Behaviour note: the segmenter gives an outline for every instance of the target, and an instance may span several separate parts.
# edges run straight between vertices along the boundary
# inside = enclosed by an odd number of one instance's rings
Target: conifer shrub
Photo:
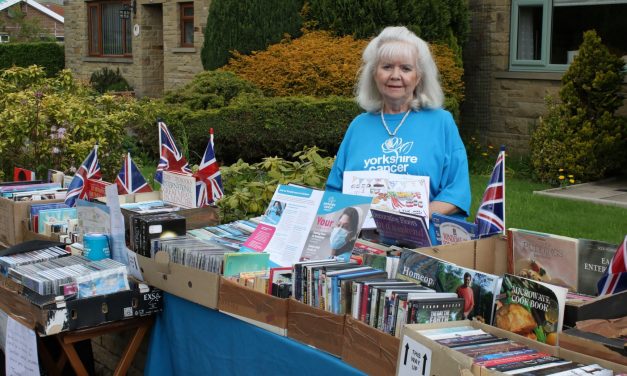
[[[201,59],[205,70],[211,70],[221,67],[227,63],[231,50],[246,54],[255,51],[265,49],[268,45],[279,42],[287,35],[299,36],[302,23],[300,12],[303,5],[303,0],[211,0],[209,9],[203,47],[201,51]]]
[[[353,96],[353,91],[361,61],[361,55],[368,41],[354,39],[350,36],[336,37],[325,31],[306,32],[302,37],[270,46],[267,50],[256,52],[251,55],[236,54],[222,70],[231,71],[258,86],[268,96],[285,96],[296,95],[325,96],[330,95]],[[456,59],[455,54],[447,45],[434,43],[430,48],[440,71],[440,76],[445,96],[452,99],[449,103],[462,103],[464,96],[463,69]]]
[[[469,12],[466,0],[426,0],[408,1],[386,0],[346,0],[340,1],[318,0],[308,0],[307,6],[303,10],[304,22],[309,26],[332,31],[338,35],[351,35],[360,39],[367,39],[379,33],[384,27],[392,25],[404,25],[426,41],[433,42],[437,41],[446,43],[455,50],[464,44],[467,38],[469,30]]]
[[[561,171],[568,171],[576,181],[588,181],[606,176],[622,167],[626,161],[627,151],[627,118],[614,114],[624,101],[621,91],[624,74],[622,70],[624,63],[622,59],[611,54],[595,31],[586,31],[579,52],[562,79],[562,87],[559,92],[559,103],[552,98],[547,98],[548,114],[541,119],[538,126],[533,132],[530,145],[532,162],[536,174],[541,180],[556,183]]]

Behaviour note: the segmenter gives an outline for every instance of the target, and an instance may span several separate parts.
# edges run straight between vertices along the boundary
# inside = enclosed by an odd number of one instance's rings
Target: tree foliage
[[[611,54],[595,31],[586,31],[578,55],[562,78],[562,87],[559,92],[560,102],[547,97],[548,115],[541,119],[538,127],[534,130],[531,141],[532,164],[539,178],[545,181],[555,182],[561,171],[568,171],[578,182],[601,178],[625,165],[627,153],[627,118],[614,114],[624,101],[621,91],[624,74],[622,70],[624,62],[621,58]]]
[[[302,23],[300,12],[304,0],[211,0],[201,57],[204,68],[210,70],[220,67],[227,63],[231,51],[236,51],[247,54],[253,51],[264,50],[268,45],[281,41],[286,35],[299,36]]]

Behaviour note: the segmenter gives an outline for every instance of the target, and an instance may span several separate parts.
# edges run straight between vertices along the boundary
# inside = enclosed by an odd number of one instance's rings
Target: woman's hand
[[[431,219],[432,214],[435,212],[446,215],[449,215],[457,213],[459,211],[458,207],[452,204],[445,202],[437,201],[433,201],[430,203],[429,212],[429,218]]]

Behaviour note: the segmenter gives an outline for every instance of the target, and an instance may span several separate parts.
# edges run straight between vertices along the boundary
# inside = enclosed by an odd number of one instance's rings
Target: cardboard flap
[[[400,344],[399,339],[367,325],[347,315],[345,319],[344,338],[343,344],[342,359],[346,362],[363,371],[371,375],[388,375],[395,374]]]
[[[452,244],[435,246],[436,247],[428,247],[416,249],[416,251],[426,255],[438,258],[465,267],[475,269],[475,240],[461,242]]]
[[[280,298],[250,289],[244,286],[239,285],[221,277],[219,294],[218,309],[222,311],[245,317],[267,324],[281,328],[286,330],[287,324],[288,300]]]
[[[627,373],[627,357],[618,352],[612,350],[599,342],[588,339],[570,335],[567,333],[560,333],[560,356],[574,358],[573,352],[579,358],[575,359],[579,361],[580,356],[581,360],[591,364],[597,363],[603,366],[623,373]]]
[[[166,252],[162,251],[158,251],[155,255],[156,270],[161,273],[169,275],[170,273],[170,258],[169,256]]]
[[[331,313],[302,303],[293,299],[288,299],[288,318],[287,333],[288,337],[338,356],[342,355],[345,316]]]
[[[142,256],[138,254],[136,256],[143,276],[146,282],[151,285],[180,297],[209,308],[216,309],[218,305],[218,291],[220,283],[220,275],[202,270],[188,267],[175,263],[163,260],[159,263],[154,259]],[[167,270],[162,270],[165,264]],[[160,260],[164,256],[159,256]]]

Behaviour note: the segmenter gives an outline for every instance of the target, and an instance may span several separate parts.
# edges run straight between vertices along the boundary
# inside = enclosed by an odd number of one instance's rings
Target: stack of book
[[[15,201],[34,201],[54,199],[63,199],[66,194],[66,189],[62,188],[60,184],[56,183],[39,183],[32,181],[34,182],[19,182],[22,184],[6,184],[0,185],[0,196]]]
[[[494,371],[512,375],[538,376],[543,375],[613,375],[613,372],[596,364],[588,365],[570,361],[530,347],[523,344],[506,338],[502,338],[470,326],[460,326],[420,330],[417,332],[439,344],[448,347],[473,359],[475,365]]]
[[[32,204],[30,208],[29,228],[35,233],[51,236],[53,234],[58,234],[60,237],[64,235],[64,242],[72,243],[78,240],[78,217],[76,208],[70,208],[63,203],[42,203],[40,204]]]

